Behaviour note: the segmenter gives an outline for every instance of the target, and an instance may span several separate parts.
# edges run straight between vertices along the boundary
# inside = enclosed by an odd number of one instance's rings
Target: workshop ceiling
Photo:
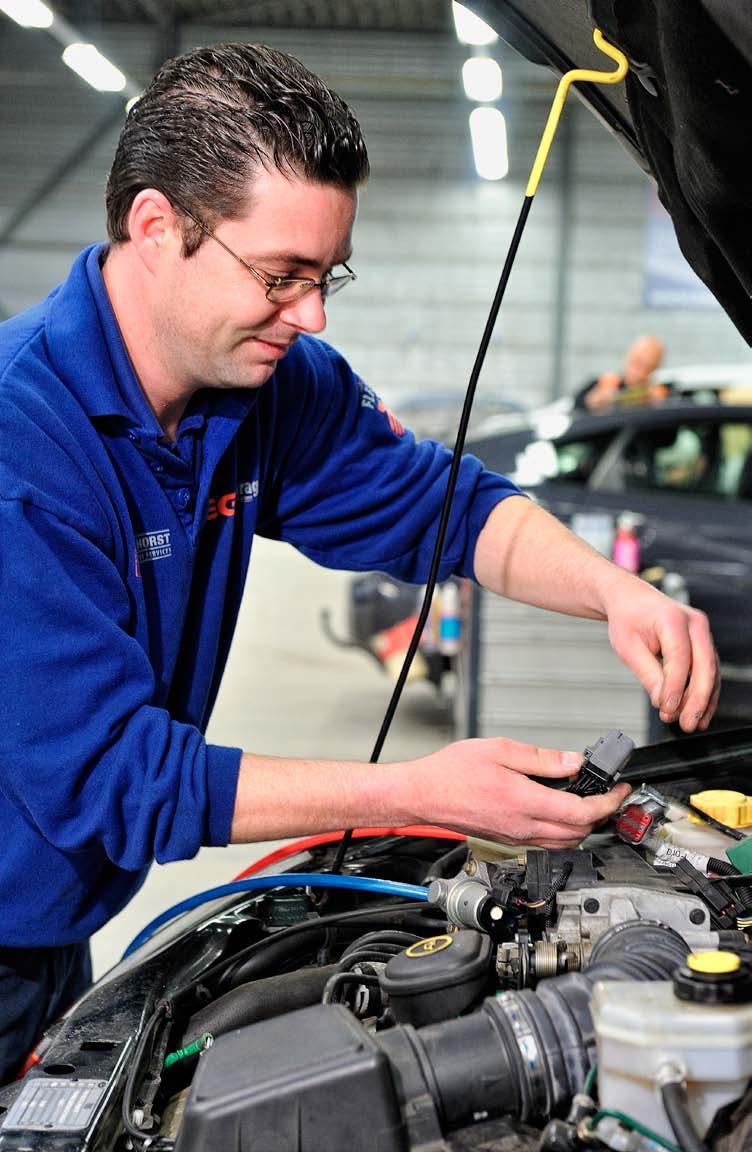
[[[468,102],[462,90],[461,68],[467,54],[455,35],[450,0],[171,0],[49,0],[71,37],[92,43],[128,77],[128,94],[141,91],[164,60],[200,45],[236,39],[271,44],[300,58],[347,100],[363,123],[373,167],[382,180],[475,181],[468,123]],[[39,287],[65,267],[70,254],[102,230],[102,186],[123,121],[123,94],[96,91],[62,64],[60,39],[45,30],[21,27],[0,13],[0,164],[0,317],[39,295]],[[520,173],[544,122],[553,82],[545,70],[534,67],[499,41],[493,52],[504,68],[504,109],[510,153]]]
[[[443,32],[451,29],[451,9],[448,0],[174,0],[170,3],[154,0],[64,0],[56,4],[56,10],[72,22],[137,22],[146,19],[163,25],[173,20],[183,24],[195,23],[228,26],[254,26],[404,32]]]

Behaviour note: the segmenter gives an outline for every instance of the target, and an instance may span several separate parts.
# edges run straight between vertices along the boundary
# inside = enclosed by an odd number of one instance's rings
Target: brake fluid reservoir
[[[725,859],[726,850],[734,846],[735,840],[708,826],[696,824],[690,821],[686,815],[677,819],[668,821],[655,829],[655,836],[676,846],[702,855]]]
[[[705,1135],[718,1109],[742,1096],[752,1075],[752,974],[733,952],[714,952],[689,955],[686,967],[679,968],[673,982],[597,982],[591,1003],[597,1041],[599,1107],[623,1112],[673,1142],[675,1138],[664,1111],[660,1095],[661,1074],[669,1067],[679,1068],[687,1084],[690,1109],[698,1134]]]
[[[654,833],[657,837],[677,846],[698,853],[724,859],[726,851],[738,842],[733,838],[703,822],[685,805],[672,800],[669,804],[665,822],[654,828]],[[713,795],[717,796],[726,795],[736,796],[740,794],[715,792],[717,793],[700,793],[692,797],[692,802],[703,808],[703,797]],[[712,806],[708,806],[709,815],[717,815]],[[725,809],[723,815],[715,817],[721,820],[726,813]],[[731,820],[723,820],[731,825]]]

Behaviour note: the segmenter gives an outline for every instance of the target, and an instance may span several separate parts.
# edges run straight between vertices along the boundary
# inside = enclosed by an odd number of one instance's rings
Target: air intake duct
[[[593,949],[588,971],[572,973],[540,983],[537,989],[507,992],[486,1000],[474,1014],[416,1030],[405,1025],[378,1036],[379,1047],[389,1056],[404,1115],[410,1116],[422,1091],[431,1095],[443,1133],[471,1124],[474,1117],[512,1115],[522,1121],[546,1118],[565,1108],[581,1087],[595,1055],[595,1035],[589,1003],[595,981],[667,980],[684,961],[689,949],[681,937],[669,927],[642,920],[617,925],[604,934]]]

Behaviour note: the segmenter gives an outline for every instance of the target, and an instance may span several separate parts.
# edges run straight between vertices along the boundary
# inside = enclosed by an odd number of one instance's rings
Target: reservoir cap
[[[702,973],[708,975],[725,975],[739,971],[741,964],[741,959],[738,954],[728,951],[704,951],[689,954],[687,958],[687,966],[693,973]]]
[[[696,793],[690,796],[690,803],[700,809],[711,817],[733,828],[743,828],[749,826],[752,822],[752,804],[745,794],[737,791],[721,789],[712,789]],[[700,817],[690,813],[689,819],[691,823],[701,823]]]
[[[676,969],[673,979],[675,995],[682,1000],[702,1004],[736,1004],[752,1002],[752,969],[742,961],[737,953],[721,950],[690,953],[684,965]]]

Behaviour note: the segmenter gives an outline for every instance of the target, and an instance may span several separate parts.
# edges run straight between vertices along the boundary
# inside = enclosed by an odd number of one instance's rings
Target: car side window
[[[637,430],[626,446],[623,464],[624,490],[644,489],[692,493],[722,500],[752,499],[752,425],[740,422],[705,421]]]
[[[556,460],[554,474],[549,478],[570,483],[586,485],[608,446],[614,438],[613,433],[596,435],[586,439],[555,443]]]

